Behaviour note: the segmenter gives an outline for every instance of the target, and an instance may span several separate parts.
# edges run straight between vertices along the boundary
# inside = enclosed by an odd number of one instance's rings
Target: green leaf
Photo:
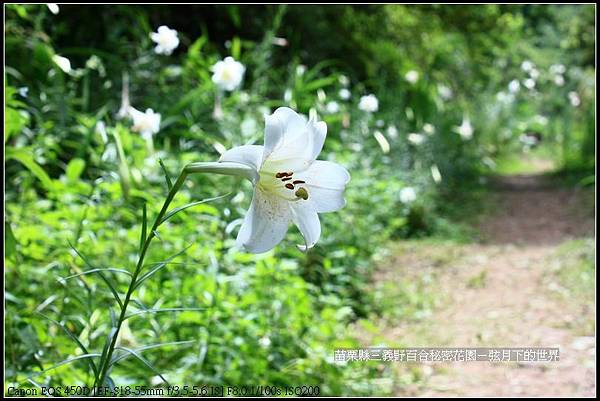
[[[29,148],[7,148],[5,155],[7,160],[9,159],[13,159],[18,161],[26,167],[34,176],[40,180],[44,188],[50,192],[53,188],[53,182],[52,180],[40,165],[36,163],[32,155],[33,151]]]
[[[72,340],[76,343],[78,347],[82,350],[84,354],[90,354],[86,347],[81,342],[77,336],[76,336],[62,324],[39,312],[35,312],[38,314],[61,328],[68,336]],[[95,375],[97,374],[97,369],[95,364],[93,360],[88,361]]]
[[[65,277],[64,278],[62,277],[57,280],[61,281],[65,281],[72,278],[78,277],[84,275],[101,272],[105,271],[109,272],[113,272],[126,274],[130,276],[132,276],[132,274],[128,271],[123,269],[111,268],[94,268],[96,269],[89,270],[76,274]]]
[[[81,254],[69,241],[69,245],[77,254],[84,262],[87,266],[91,267],[94,271],[95,269],[99,275],[107,285],[121,308],[123,308],[123,304],[119,296],[118,292],[102,272],[102,271],[91,264],[83,254]]]
[[[158,271],[167,265],[168,263],[188,250],[193,244],[190,244],[185,248],[172,256],[161,262],[154,263],[156,264],[150,264],[155,266],[153,269],[141,276],[135,283],[134,290],[138,288],[142,283]]]
[[[125,318],[126,319],[136,316],[142,315],[148,313],[159,313],[174,312],[197,311],[202,311],[208,309],[206,308],[161,308],[159,309],[147,309],[139,311],[126,315]]]
[[[143,247],[147,237],[147,206],[145,202],[143,205],[143,216],[141,234],[139,250],[141,251]]]
[[[15,260],[17,255],[17,241],[15,236],[12,230],[9,222],[5,219],[5,246],[6,258]]]
[[[66,175],[68,181],[77,181],[81,175],[84,169],[86,164],[84,160],[79,158],[73,158],[68,164],[65,171]]]
[[[150,369],[157,375],[161,378],[165,384],[170,385],[169,383],[155,367],[138,353],[134,350],[124,347],[120,346],[115,348],[116,349],[124,350],[125,351],[129,353],[144,364],[146,366]],[[115,364],[115,360],[114,358],[112,362],[111,360],[111,365]]]
[[[162,160],[162,159],[159,158],[159,163],[162,169],[165,176],[166,184],[167,182],[168,190],[170,191],[172,187],[172,182],[169,174],[167,169]]]
[[[138,348],[135,351],[138,353],[148,350],[161,347],[170,346],[183,345],[187,345],[196,343],[196,340],[189,340],[185,341],[179,341],[154,344],[149,345]],[[122,354],[124,355],[114,356],[112,364],[117,363],[122,360],[130,356],[132,354]]]
[[[194,206],[212,201],[223,198],[230,195],[232,193],[227,193],[227,194],[219,196],[198,201],[190,203],[174,209],[167,213],[160,222],[159,226],[178,213],[189,208]]]
[[[78,360],[89,358],[95,358],[100,356],[100,354],[94,353],[89,353],[91,354],[87,354],[81,355],[64,360],[50,367],[39,372],[36,372],[32,375],[28,376],[27,380],[29,380],[33,377],[41,375],[66,364],[68,364],[74,362]]]

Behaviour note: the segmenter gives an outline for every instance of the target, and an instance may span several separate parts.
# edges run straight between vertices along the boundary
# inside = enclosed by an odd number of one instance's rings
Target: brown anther
[[[294,188],[294,185],[290,183],[289,183],[285,185],[285,187],[291,190],[295,189]]]
[[[293,183],[293,184],[297,185],[295,184],[303,184],[306,182],[302,180],[294,180]]]
[[[287,181],[292,180],[292,177],[286,177],[282,178],[282,181]]]
[[[275,177],[277,178],[281,178],[285,176],[287,174],[280,172],[278,173],[276,173]]]
[[[287,176],[290,177],[293,175],[293,172],[292,172],[283,173]]]

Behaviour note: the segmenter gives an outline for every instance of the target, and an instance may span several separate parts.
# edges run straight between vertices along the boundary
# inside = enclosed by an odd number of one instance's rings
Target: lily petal
[[[228,150],[221,155],[220,161],[235,162],[244,164],[253,167],[257,172],[260,168],[262,162],[262,158],[264,147],[260,145],[242,145]]]
[[[314,205],[312,201],[308,200],[289,203],[292,213],[292,219],[302,234],[305,240],[305,246],[299,246],[302,251],[313,247],[320,237],[321,229],[320,221]]]
[[[272,114],[265,117],[265,139],[263,161],[269,157],[276,150],[282,148],[284,144],[304,131],[307,124],[307,120],[290,108],[284,107],[280,107]]]
[[[275,247],[284,237],[287,231],[291,217],[291,213],[288,201],[276,196],[270,196],[266,194],[258,188],[254,193],[251,205],[244,219],[236,240],[236,245],[251,253],[263,253],[268,251]]]
[[[297,174],[297,179],[304,180],[308,189],[310,199],[314,205],[315,209],[318,213],[332,212],[340,209],[345,206],[346,202],[343,196],[343,192],[346,185],[350,180],[350,176],[347,170],[339,164],[333,162],[317,160],[311,164],[309,168]]]

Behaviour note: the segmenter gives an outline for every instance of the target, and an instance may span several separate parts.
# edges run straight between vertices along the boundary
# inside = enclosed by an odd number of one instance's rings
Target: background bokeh
[[[191,177],[172,206],[226,194],[224,198],[188,209],[160,228],[160,240],[154,243],[146,263],[169,262],[135,294],[134,309],[183,308],[169,313],[142,313],[128,320],[119,343],[141,351],[152,369],[134,357],[123,358],[109,375],[116,385],[158,385],[157,371],[176,384],[229,384],[320,385],[322,395],[386,394],[390,368],[374,363],[343,365],[333,363],[333,349],[358,344],[348,324],[382,313],[386,304],[368,289],[377,261],[385,257],[389,244],[408,238],[430,237],[467,239],[475,235],[465,223],[485,206],[480,200],[490,175],[523,171],[522,156],[544,161],[584,186],[595,184],[595,6],[490,5],[248,6],[154,5],[60,5],[57,15],[46,5],[5,5],[5,177],[6,381],[20,386],[90,384],[92,375],[85,359],[39,373],[83,352],[77,341],[91,352],[101,352],[118,308],[107,285],[97,276],[87,274],[62,280],[95,267],[131,270],[136,261],[143,203],[152,217],[159,211],[167,191],[159,157],[173,178],[190,161],[216,161],[225,148],[263,141],[264,115],[283,105],[327,121],[328,135],[321,158],[342,163],[353,176],[346,193],[347,206],[338,213],[322,215],[323,235],[316,247],[306,255],[294,247],[303,241],[295,228],[274,251],[258,256],[233,250],[235,236],[250,201],[251,187],[229,177],[198,175]],[[125,78],[132,106],[140,110],[152,109],[163,117],[152,147],[119,115]],[[247,67],[241,87],[231,92],[220,91],[211,79],[211,66],[229,55]],[[423,288],[407,286],[397,319],[416,319],[428,305]],[[162,24],[178,31],[180,43],[171,55],[157,55],[149,35]],[[378,110],[370,113],[358,107],[361,97],[370,94],[378,98]],[[124,293],[128,277],[116,272],[106,275],[113,288]],[[55,55],[69,59],[70,68],[60,68]]]

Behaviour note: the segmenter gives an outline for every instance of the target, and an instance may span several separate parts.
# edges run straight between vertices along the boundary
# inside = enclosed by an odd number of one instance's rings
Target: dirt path
[[[375,279],[377,289],[387,288],[387,296],[394,296],[389,283],[399,283],[403,286],[414,284],[436,294],[433,300],[416,301],[415,306],[423,309],[423,319],[399,324],[389,317],[378,323],[384,328],[379,334],[365,337],[366,343],[376,341],[403,347],[430,347],[439,346],[470,347],[528,347],[532,346],[560,347],[560,362],[525,364],[514,362],[495,363],[477,362],[435,363],[408,367],[403,363],[396,364],[400,377],[405,377],[411,368],[416,380],[400,380],[395,387],[396,395],[441,396],[515,396],[570,395],[591,396],[595,395],[595,314],[593,292],[584,298],[568,295],[557,275],[562,266],[561,245],[575,238],[594,238],[594,216],[582,211],[580,193],[551,186],[540,176],[515,176],[498,180],[497,187],[498,206],[494,214],[481,223],[482,237],[480,243],[466,245],[411,242],[400,245],[390,263],[386,263]],[[399,296],[398,308],[402,307],[406,297]]]

